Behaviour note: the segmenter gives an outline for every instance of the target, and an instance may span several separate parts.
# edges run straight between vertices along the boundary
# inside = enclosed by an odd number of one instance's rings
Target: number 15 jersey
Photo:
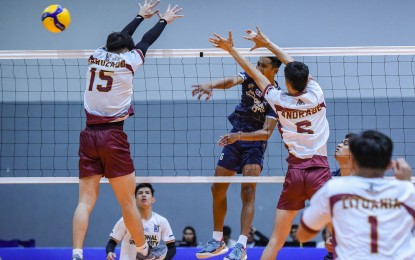
[[[133,79],[134,73],[144,62],[144,57],[141,51],[136,49],[131,51],[119,54],[109,52],[104,48],[99,48],[91,55],[88,61],[89,67],[86,77],[86,89],[84,95],[84,106],[87,117],[87,124],[97,124],[110,122],[124,117],[128,115],[133,115],[133,109],[131,105],[133,90]]]
[[[298,95],[294,96],[276,89],[269,85],[265,91],[265,98],[277,114],[279,119],[278,126],[280,132],[283,140],[289,152],[289,154],[299,159],[309,159],[315,156],[327,156],[327,149],[326,145],[329,137],[329,125],[326,116],[326,106],[322,89],[316,81],[310,79],[304,91]]]

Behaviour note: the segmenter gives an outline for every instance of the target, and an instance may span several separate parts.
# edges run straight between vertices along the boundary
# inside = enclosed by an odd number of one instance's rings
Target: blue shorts
[[[234,143],[226,146],[225,146],[222,151],[220,158],[217,165],[218,165],[228,170],[234,171],[238,173],[242,173],[243,167],[248,164],[252,164],[259,165],[262,171],[263,165],[264,154],[267,146],[267,141],[238,141]]]

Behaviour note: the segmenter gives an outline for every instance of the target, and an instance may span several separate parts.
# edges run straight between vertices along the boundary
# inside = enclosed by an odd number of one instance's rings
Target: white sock
[[[139,247],[136,247],[137,251],[138,252],[144,256],[147,256],[148,254],[149,247],[148,246],[147,242],[145,242],[145,244]]]
[[[213,231],[213,239],[215,239],[217,241],[222,241],[223,237],[223,232],[215,231]]]
[[[82,258],[80,259],[83,259],[83,251],[84,250],[80,249],[76,248],[78,249],[73,249],[72,252],[73,255],[77,254],[78,255]]]
[[[237,242],[238,243],[242,244],[244,247],[245,248],[246,248],[247,240],[247,236],[243,235],[240,235]]]

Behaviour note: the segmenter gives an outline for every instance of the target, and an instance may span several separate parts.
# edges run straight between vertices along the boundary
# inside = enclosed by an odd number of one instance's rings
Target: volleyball
[[[56,33],[58,33],[64,31],[69,25],[71,20],[69,11],[65,8],[59,5],[50,5],[43,11],[42,16],[42,23],[45,28],[51,32]]]

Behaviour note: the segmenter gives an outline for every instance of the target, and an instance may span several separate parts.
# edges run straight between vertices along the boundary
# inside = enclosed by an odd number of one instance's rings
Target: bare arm
[[[260,27],[256,27],[258,33],[255,33],[255,32],[251,30],[247,30],[246,32],[249,36],[244,36],[245,39],[253,41],[255,44],[255,46],[251,48],[251,51],[258,48],[263,47],[267,48],[268,49],[277,56],[280,61],[285,64],[286,64],[295,60],[292,57],[286,53],[278,46],[269,40],[269,38],[262,33],[259,28]]]
[[[309,228],[305,225],[304,225],[302,221],[301,222],[297,232],[297,239],[302,243],[309,241],[317,235],[320,231],[316,231]]]
[[[239,140],[248,141],[267,141],[270,137],[272,134],[277,122],[277,120],[269,117],[267,117],[264,123],[263,129],[258,130],[253,132],[249,132],[243,133],[245,132],[232,133],[222,136],[218,142],[218,145],[223,146],[225,146],[233,143]]]
[[[232,87],[242,83],[243,79],[242,78],[238,76],[233,76],[235,77],[229,77],[221,79],[216,81],[203,84],[199,84],[191,86],[194,88],[192,92],[192,96],[194,96],[199,93],[198,99],[200,100],[201,97],[205,94],[207,95],[206,100],[210,99],[212,95],[212,90],[215,89],[228,89]]]
[[[234,48],[233,43],[232,34],[233,33],[229,32],[229,39],[222,38],[219,34],[214,34],[215,38],[208,38],[215,48],[220,48],[228,52],[243,69],[247,72],[250,77],[254,79],[259,88],[264,92],[267,87],[270,83],[268,79],[258,70]]]

